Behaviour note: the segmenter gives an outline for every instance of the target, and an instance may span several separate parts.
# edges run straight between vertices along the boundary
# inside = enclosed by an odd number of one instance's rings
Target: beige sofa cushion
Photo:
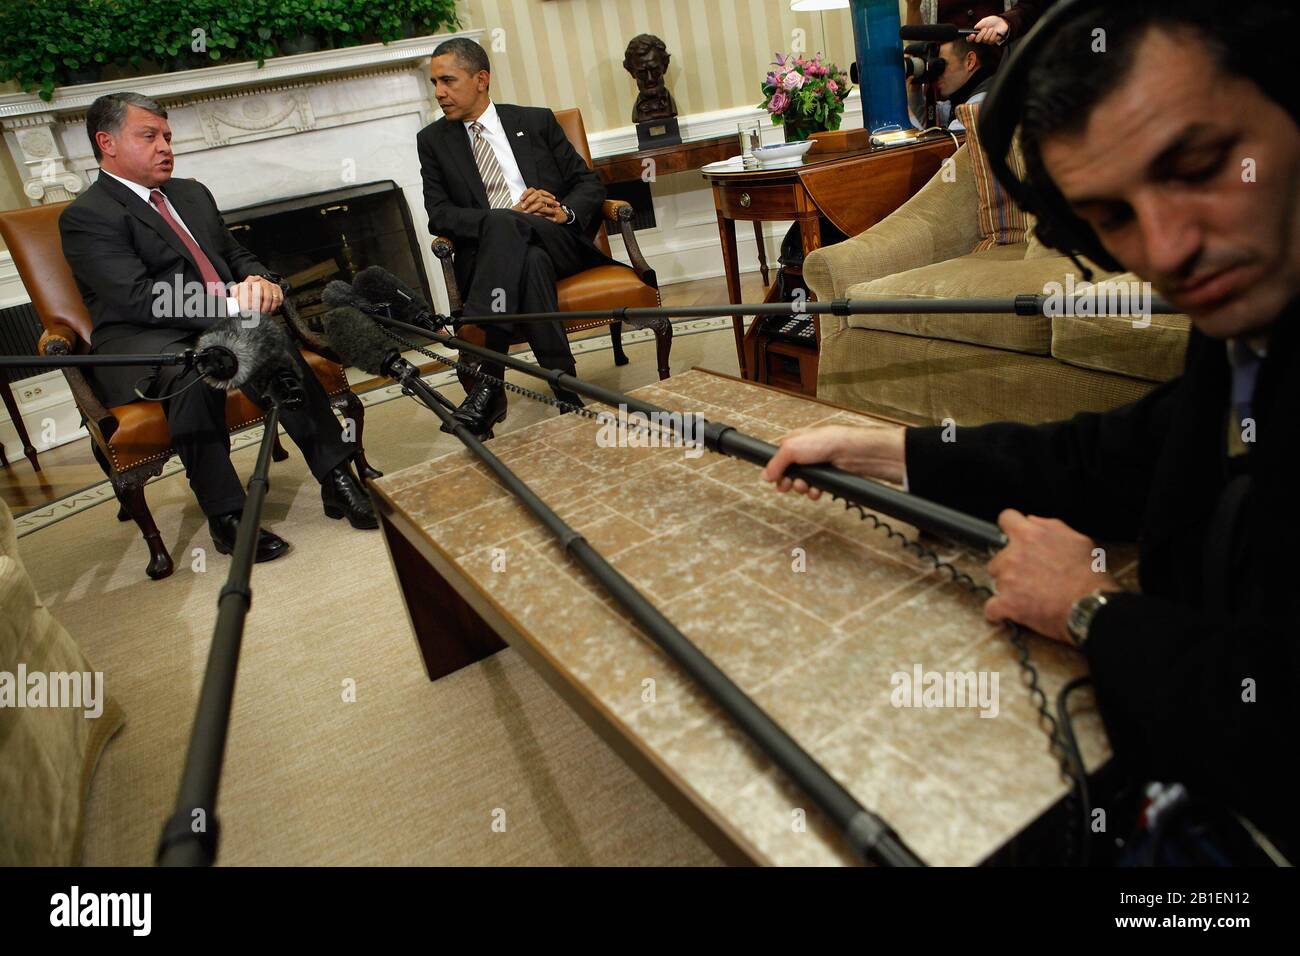
[[[119,705],[104,692],[97,700],[99,716],[87,717],[85,707],[34,707],[0,706],[0,865],[71,865],[79,862],[84,809],[93,773],[105,744],[124,722]],[[42,604],[18,556],[13,521],[7,506],[0,500],[0,670],[6,685],[0,692],[11,696],[34,685],[32,674],[95,672],[68,633]],[[18,684],[21,665],[28,680]],[[38,702],[35,697],[23,696],[26,703]]]
[[[1056,316],[1052,318],[1052,355],[1059,360],[1079,367],[1118,374],[1154,382],[1166,381],[1182,373],[1190,326],[1188,316],[1152,314],[1149,327],[1135,327],[1133,318],[1109,316],[1094,317]]]
[[[1059,256],[1028,261],[1024,259],[1026,244],[996,246],[995,248],[851,286],[847,297],[855,299],[885,296],[918,299],[917,312],[901,315],[859,315],[848,317],[849,326],[979,345],[1043,356],[1051,354],[1052,332],[1050,321],[1042,316],[1028,317],[1005,314],[937,314],[924,312],[924,300],[958,297],[1011,297],[1024,294],[1041,294],[1047,282],[1060,282],[1073,267],[1068,258]]]

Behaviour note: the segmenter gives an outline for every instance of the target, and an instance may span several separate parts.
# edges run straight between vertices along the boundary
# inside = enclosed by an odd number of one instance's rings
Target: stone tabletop
[[[884,817],[921,858],[934,865],[979,864],[1066,792],[1004,630],[984,621],[980,601],[838,502],[776,494],[751,464],[681,447],[612,447],[595,421],[566,414],[494,439],[487,445],[868,808]],[[468,451],[462,450],[379,479],[376,488],[444,553],[464,580],[499,608],[553,668],[595,700],[604,716],[666,771],[678,789],[725,829],[757,862],[796,865],[853,863],[838,835],[807,799],[617,607]],[[795,427],[833,423],[892,428],[899,426],[794,395],[697,370],[630,393],[675,411],[699,413],[771,442]],[[1051,702],[1059,686],[1085,670],[1082,657],[1064,645],[1030,636],[1031,655]],[[1075,730],[1088,765],[1095,768],[1110,752],[1089,692],[1072,695]],[[945,551],[980,582],[988,581],[977,555]],[[889,521],[911,537],[916,529]]]

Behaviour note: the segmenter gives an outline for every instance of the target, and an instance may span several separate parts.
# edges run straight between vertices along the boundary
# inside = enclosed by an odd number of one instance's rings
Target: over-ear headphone
[[[1046,46],[1064,23],[1074,18],[1082,9],[1103,6],[1108,0],[1065,0],[1047,11],[1002,64],[979,112],[978,132],[994,174],[1020,208],[1037,216],[1036,234],[1044,244],[1074,257],[1087,279],[1091,272],[1076,259],[1081,254],[1108,271],[1120,272],[1124,269],[1105,249],[1093,230],[1073,212],[1054,184],[1035,184],[1033,189],[1012,172],[1008,159],[1014,137],[1021,120],[1028,91],[1028,76]]]
[[[1018,179],[1006,161],[1028,97],[1028,76],[1059,29],[1084,11],[1109,9],[1135,15],[1154,0],[1062,0],[1049,9],[1003,63],[979,112],[978,131],[994,174],[1021,208],[1037,216],[1036,234],[1043,243],[1073,257],[1088,278],[1091,272],[1077,260],[1082,255],[1108,271],[1123,271],[1124,267],[1107,252],[1092,228],[1075,214],[1051,180],[1030,183]],[[1217,19],[1215,24],[1206,23],[1206,28],[1222,38],[1237,69],[1251,76],[1263,92],[1287,110],[1295,121],[1300,115],[1300,87],[1291,73],[1290,60],[1265,48],[1267,44],[1288,41],[1300,27],[1300,10],[1292,0],[1283,3],[1247,0],[1231,5],[1184,3],[1181,8],[1188,13],[1187,6],[1214,7],[1205,19]]]

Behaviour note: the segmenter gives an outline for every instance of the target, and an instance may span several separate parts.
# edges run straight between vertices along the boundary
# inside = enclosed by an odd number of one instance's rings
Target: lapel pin
[[[517,138],[518,137],[523,137],[524,135],[524,131],[520,131],[516,133]]]

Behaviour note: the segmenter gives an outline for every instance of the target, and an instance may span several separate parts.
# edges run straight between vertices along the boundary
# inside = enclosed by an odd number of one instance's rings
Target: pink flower
[[[839,89],[837,84],[834,80],[830,80],[828,84],[828,89],[833,93],[837,93]]]
[[[785,90],[790,91],[801,89],[804,84],[805,79],[803,75],[795,71],[791,71],[785,75],[782,85]]]
[[[767,107],[771,113],[782,113],[789,104],[791,98],[784,92],[778,89],[772,96]]]
[[[784,55],[779,52],[774,53],[775,59],[775,63],[780,66],[784,66],[786,61]]]

